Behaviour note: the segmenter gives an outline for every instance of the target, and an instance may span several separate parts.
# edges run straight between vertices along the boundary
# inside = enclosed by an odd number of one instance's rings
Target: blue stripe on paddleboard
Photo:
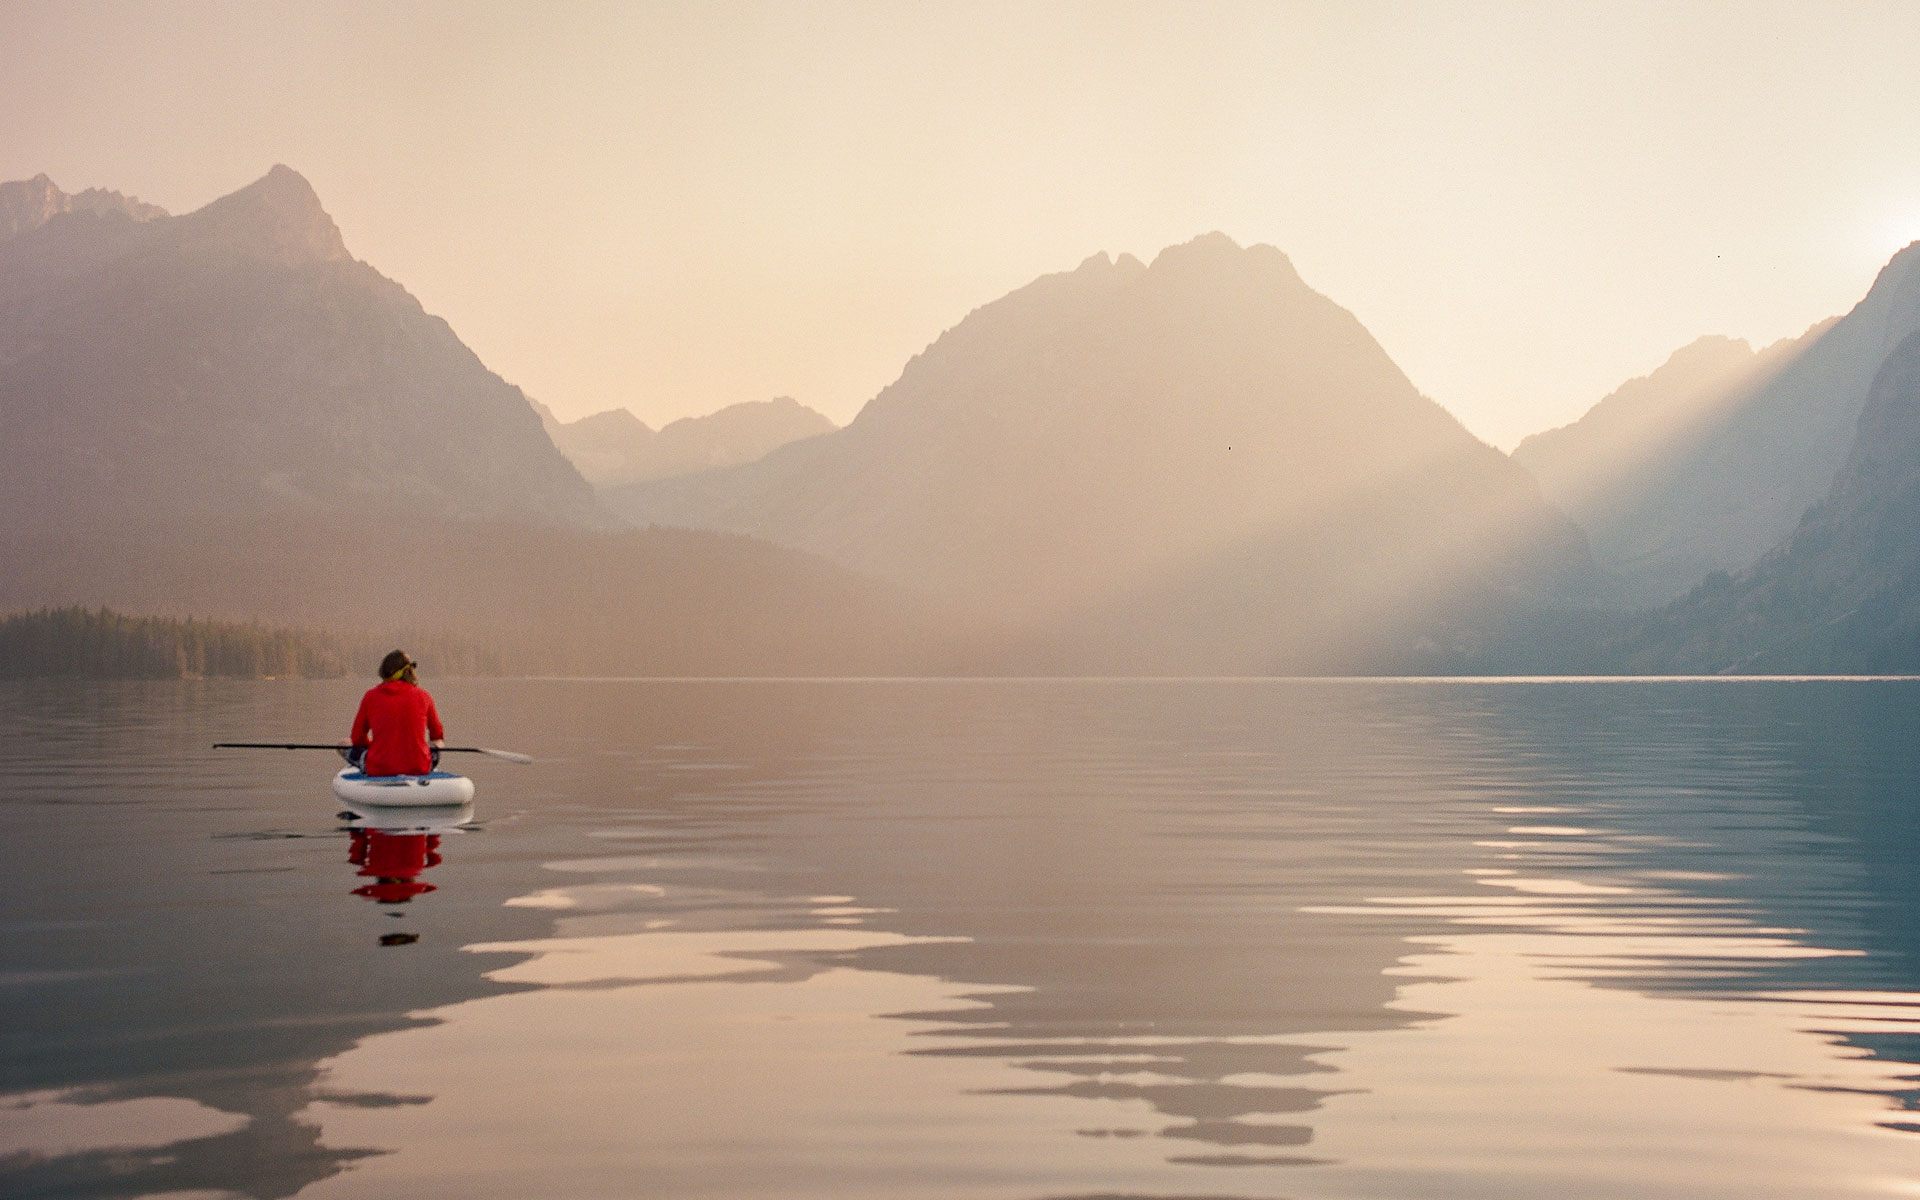
[[[404,781],[454,779],[465,778],[456,774],[445,772],[435,772],[425,775],[370,776],[359,772],[341,773],[338,778],[347,782],[364,782],[381,783],[391,781]]]

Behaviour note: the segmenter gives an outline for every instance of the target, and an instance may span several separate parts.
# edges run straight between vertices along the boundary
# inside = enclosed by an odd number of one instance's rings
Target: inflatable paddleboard
[[[349,829],[375,830],[384,833],[414,833],[454,835],[464,831],[474,819],[475,811],[472,803],[458,806],[347,806],[339,815]]]
[[[333,777],[332,790],[341,801],[356,807],[439,807],[465,805],[473,799],[475,789],[471,780],[461,775],[437,771],[422,775],[370,776],[350,766]]]

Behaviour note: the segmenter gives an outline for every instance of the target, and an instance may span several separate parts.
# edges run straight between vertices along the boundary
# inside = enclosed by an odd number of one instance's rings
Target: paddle
[[[339,751],[342,747],[336,744],[324,743],[286,743],[240,742],[236,743],[216,743],[212,748],[260,748],[289,750],[316,749]],[[530,764],[534,762],[531,756],[510,751],[481,747],[458,747],[448,746],[437,748],[443,753],[469,752],[482,754],[520,764]]]

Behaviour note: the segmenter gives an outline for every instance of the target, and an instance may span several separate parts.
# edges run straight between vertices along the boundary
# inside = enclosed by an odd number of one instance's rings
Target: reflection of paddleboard
[[[334,776],[332,786],[334,794],[345,803],[358,807],[440,807],[465,805],[474,797],[474,785],[470,779],[452,773],[436,771],[423,775],[369,776],[357,769],[347,767]]]
[[[346,807],[338,814],[349,830],[376,830],[388,833],[412,833],[447,834],[463,832],[472,827],[475,811],[473,804],[454,806],[417,806],[411,807],[366,805]]]

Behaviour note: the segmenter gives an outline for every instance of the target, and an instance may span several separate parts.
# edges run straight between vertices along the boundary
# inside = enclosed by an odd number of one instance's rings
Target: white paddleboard
[[[423,775],[369,776],[357,769],[349,767],[339,772],[333,779],[333,793],[343,802],[358,807],[444,807],[465,805],[473,799],[475,789],[471,780],[463,776],[437,771]]]

